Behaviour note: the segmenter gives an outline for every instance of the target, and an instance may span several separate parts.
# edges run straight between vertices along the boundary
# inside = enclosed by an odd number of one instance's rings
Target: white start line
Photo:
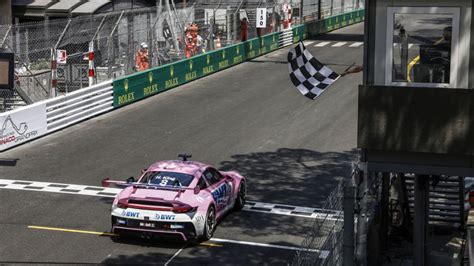
[[[80,195],[114,198],[122,189],[105,187],[80,185],[73,184],[55,183],[6,179],[0,179],[0,189],[26,190],[30,191],[47,192]],[[279,215],[283,215],[301,217],[313,219],[322,219],[338,221],[343,221],[343,215],[341,211],[330,210],[315,208],[278,204],[258,202],[248,201],[242,210],[263,213],[269,213]]]

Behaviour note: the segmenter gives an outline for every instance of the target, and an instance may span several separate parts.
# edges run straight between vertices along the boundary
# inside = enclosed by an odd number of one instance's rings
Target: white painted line
[[[310,45],[315,42],[313,41],[305,41],[304,44],[306,46]]]
[[[346,42],[337,42],[337,43],[332,45],[332,47],[340,47],[348,43]]]
[[[187,245],[186,243],[185,245],[174,254],[164,265],[164,266],[168,266],[171,261],[182,252]]]
[[[351,47],[358,47],[364,44],[362,43],[364,42],[356,42],[348,46]]]
[[[320,254],[319,258],[323,258],[324,259],[328,257],[329,251],[325,250],[313,249],[308,249],[299,247],[289,246],[277,245],[261,243],[245,241],[232,240],[228,239],[215,238],[211,238],[210,241],[225,243],[239,244],[244,245],[257,246],[261,247],[276,248],[290,250],[299,251],[320,253]]]
[[[26,190],[28,191],[47,192],[67,194],[114,198],[122,189],[118,188],[79,185],[75,184],[54,183],[20,180],[0,179],[0,189]],[[335,221],[342,221],[342,212],[335,210],[327,210],[323,209],[289,205],[248,201],[242,210],[253,212],[299,217],[313,219],[323,219]]]
[[[316,47],[323,47],[331,43],[329,42],[321,42],[313,46]]]
[[[273,209],[268,211],[251,209],[251,207],[245,206],[242,210],[253,212],[266,213],[290,216],[306,218],[311,219],[316,219],[336,221],[343,221],[343,218],[334,218],[338,216],[331,215],[327,215],[322,213],[313,213],[309,215],[298,214],[294,214],[290,212],[287,212]]]

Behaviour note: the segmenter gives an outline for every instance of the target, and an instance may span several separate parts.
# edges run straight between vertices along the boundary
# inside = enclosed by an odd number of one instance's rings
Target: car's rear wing
[[[111,178],[106,178],[101,181],[101,182],[102,187],[108,187],[112,185],[115,186],[123,188],[133,185],[135,183],[125,181],[111,180],[109,179]]]
[[[170,187],[155,185],[146,184],[134,182],[121,181],[115,180],[111,180],[108,178],[106,178],[102,180],[102,186],[104,187],[108,187],[111,185],[122,188],[133,186],[134,188],[153,189],[158,190],[162,190],[175,191],[180,193],[187,190],[193,190],[195,194],[198,194],[200,191],[199,187],[190,188],[188,187]]]

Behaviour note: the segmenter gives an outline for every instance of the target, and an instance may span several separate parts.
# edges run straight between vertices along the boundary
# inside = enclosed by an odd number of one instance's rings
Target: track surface
[[[312,101],[301,96],[290,82],[286,63],[287,47],[254,60],[90,120],[3,153],[3,159],[18,159],[16,167],[0,166],[0,179],[10,179],[97,186],[104,177],[120,179],[138,175],[139,170],[158,160],[175,158],[178,153],[191,153],[195,160],[210,163],[223,170],[235,169],[248,177],[249,199],[253,201],[318,208],[338,181],[349,177],[351,160],[355,157],[357,114],[357,85],[361,83],[361,74],[354,74],[341,78],[318,100]],[[215,241],[183,247],[182,243],[150,242],[70,232],[30,229],[29,225],[106,232],[110,229],[110,210],[112,198],[18,190],[0,189],[0,263],[124,263],[186,264],[201,265],[284,264],[294,256],[294,250]],[[294,247],[300,245],[315,219],[266,213],[243,211],[229,214],[217,227],[214,238]],[[351,45],[362,40],[363,24],[357,24],[305,42],[314,56],[340,73],[351,63],[362,64],[363,46]],[[331,45],[338,42],[348,42],[340,47]],[[314,46],[324,41],[332,44]]]

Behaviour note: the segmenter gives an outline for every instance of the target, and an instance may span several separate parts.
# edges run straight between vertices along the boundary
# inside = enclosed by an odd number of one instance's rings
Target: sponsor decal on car
[[[139,212],[127,211],[123,210],[125,211],[122,211],[122,216],[136,218],[138,218],[140,213]]]
[[[155,213],[155,219],[160,220],[166,220],[171,221],[176,219],[176,215],[166,214],[157,213],[156,215]]]
[[[212,195],[216,204],[220,204],[224,203],[231,193],[231,184],[226,182],[224,183],[211,192]]]

